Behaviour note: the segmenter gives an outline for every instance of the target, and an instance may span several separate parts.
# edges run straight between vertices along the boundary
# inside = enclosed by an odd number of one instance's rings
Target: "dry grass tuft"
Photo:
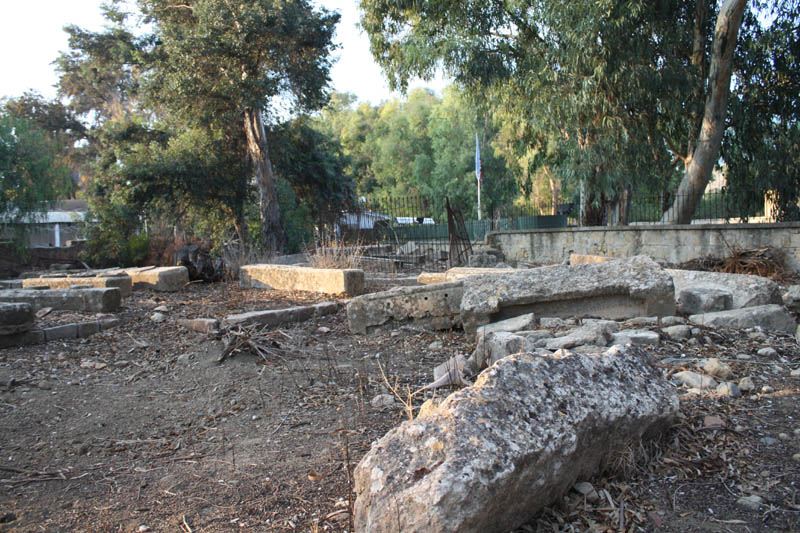
[[[342,241],[336,239],[332,232],[320,232],[315,240],[314,247],[309,254],[309,262],[312,267],[318,268],[356,269],[361,267],[360,242],[353,245],[347,245]]]

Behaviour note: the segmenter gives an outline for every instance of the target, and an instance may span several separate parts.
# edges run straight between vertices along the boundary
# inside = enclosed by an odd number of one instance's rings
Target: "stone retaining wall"
[[[678,264],[697,258],[709,256],[719,258],[727,257],[734,248],[748,249],[766,246],[782,249],[787,255],[787,268],[800,273],[800,221],[791,223],[753,224],[658,225],[646,226],[595,227],[536,230],[498,231],[490,232],[486,238],[487,244],[501,249],[507,261],[523,261],[549,264],[563,262],[571,253],[608,256],[618,258],[647,255],[660,262]]]

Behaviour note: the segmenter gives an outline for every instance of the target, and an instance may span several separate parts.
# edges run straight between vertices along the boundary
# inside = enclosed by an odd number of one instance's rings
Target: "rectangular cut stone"
[[[464,279],[464,292],[461,304],[461,316],[464,330],[473,334],[478,327],[500,320],[532,312],[537,316],[556,317],[595,317],[614,320],[632,318],[638,316],[670,316],[675,314],[675,299],[672,279],[666,271],[648,257],[638,256],[633,258],[616,260],[596,264],[576,265],[558,265],[518,271],[501,275],[469,277]]]
[[[32,330],[10,335],[0,335],[0,348],[5,348],[24,345],[37,344],[45,342],[45,335],[43,330],[37,329]]]
[[[462,281],[449,282],[415,287],[404,287],[360,296],[351,300],[346,307],[349,330],[354,333],[364,334],[374,331],[394,328],[405,323],[432,330],[460,327],[461,323],[460,312],[460,305],[463,293]]]
[[[437,407],[414,420],[404,422],[375,443],[356,468],[354,474],[356,498],[354,509],[355,531],[375,533],[406,531],[433,533],[477,533],[511,531],[531,520],[538,512],[562,498],[578,480],[590,479],[609,465],[621,450],[669,428],[680,407],[675,387],[666,380],[653,357],[636,346],[616,346],[598,355],[584,355],[561,351],[548,356],[520,353],[501,359],[479,376],[474,385],[451,394]]]
[[[316,316],[322,316],[337,312],[339,308],[339,304],[334,302],[325,302],[309,306],[299,306],[281,309],[259,311],[230,315],[223,320],[223,325],[228,326],[240,325],[240,326],[256,324],[260,325],[271,326],[289,322],[297,322],[304,321]]]
[[[134,290],[141,289],[149,289],[164,292],[174,292],[183,289],[189,281],[189,277],[187,268],[183,266],[175,266],[171,267],[147,267],[128,269],[123,270],[131,279]]]
[[[11,301],[9,302],[0,302],[0,335],[10,335],[26,331],[32,329],[35,319],[34,310],[30,304],[26,302]]]
[[[71,323],[43,329],[45,336],[45,340],[48,341],[64,339],[74,339],[78,337],[78,323]]]
[[[127,275],[115,275],[113,276],[96,276],[88,277],[80,276],[58,277],[49,277],[29,278],[23,280],[23,288],[45,286],[51,289],[68,289],[74,284],[90,285],[96,288],[108,288],[115,287],[119,289],[122,299],[130,295],[132,288],[131,278]]]
[[[511,268],[489,268],[467,267],[454,267],[443,273],[423,273],[418,276],[418,282],[421,284],[429,284],[455,281],[472,276],[492,274],[505,274],[516,271]]]
[[[365,283],[364,272],[359,269],[320,269],[287,265],[257,264],[240,267],[240,283],[243,288],[269,288],[283,290],[295,290],[317,292],[329,294],[341,294],[349,296],[357,296],[364,292]]]
[[[119,288],[114,287],[110,288],[70,289],[58,289],[32,290],[27,289],[5,290],[0,290],[0,302],[24,302],[30,304],[34,312],[47,307],[57,310],[66,310],[96,312],[115,312],[119,310],[121,302],[121,294]]]

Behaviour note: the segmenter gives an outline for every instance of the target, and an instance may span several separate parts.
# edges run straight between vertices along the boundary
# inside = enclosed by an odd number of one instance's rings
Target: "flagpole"
[[[475,137],[476,142],[475,163],[475,169],[477,185],[477,206],[478,210],[477,217],[480,222],[481,218],[481,165],[479,145],[479,139],[477,131]]]

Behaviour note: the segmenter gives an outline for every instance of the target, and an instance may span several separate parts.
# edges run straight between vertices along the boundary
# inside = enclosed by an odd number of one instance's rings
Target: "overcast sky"
[[[70,23],[94,31],[103,30],[104,24],[100,9],[103,0],[0,0],[2,11],[0,20],[0,96],[14,97],[32,89],[49,98],[55,97],[57,79],[52,64],[59,52],[67,50],[67,37],[62,28]],[[339,57],[331,73],[334,90],[354,93],[359,100],[377,104],[398,95],[391,93],[378,67],[371,57],[367,38],[356,26],[359,19],[358,0],[314,0],[317,4],[340,12],[342,16],[335,39],[342,46],[335,54]],[[440,79],[429,83],[424,82],[412,83],[412,87],[428,86],[440,93],[446,83]]]

